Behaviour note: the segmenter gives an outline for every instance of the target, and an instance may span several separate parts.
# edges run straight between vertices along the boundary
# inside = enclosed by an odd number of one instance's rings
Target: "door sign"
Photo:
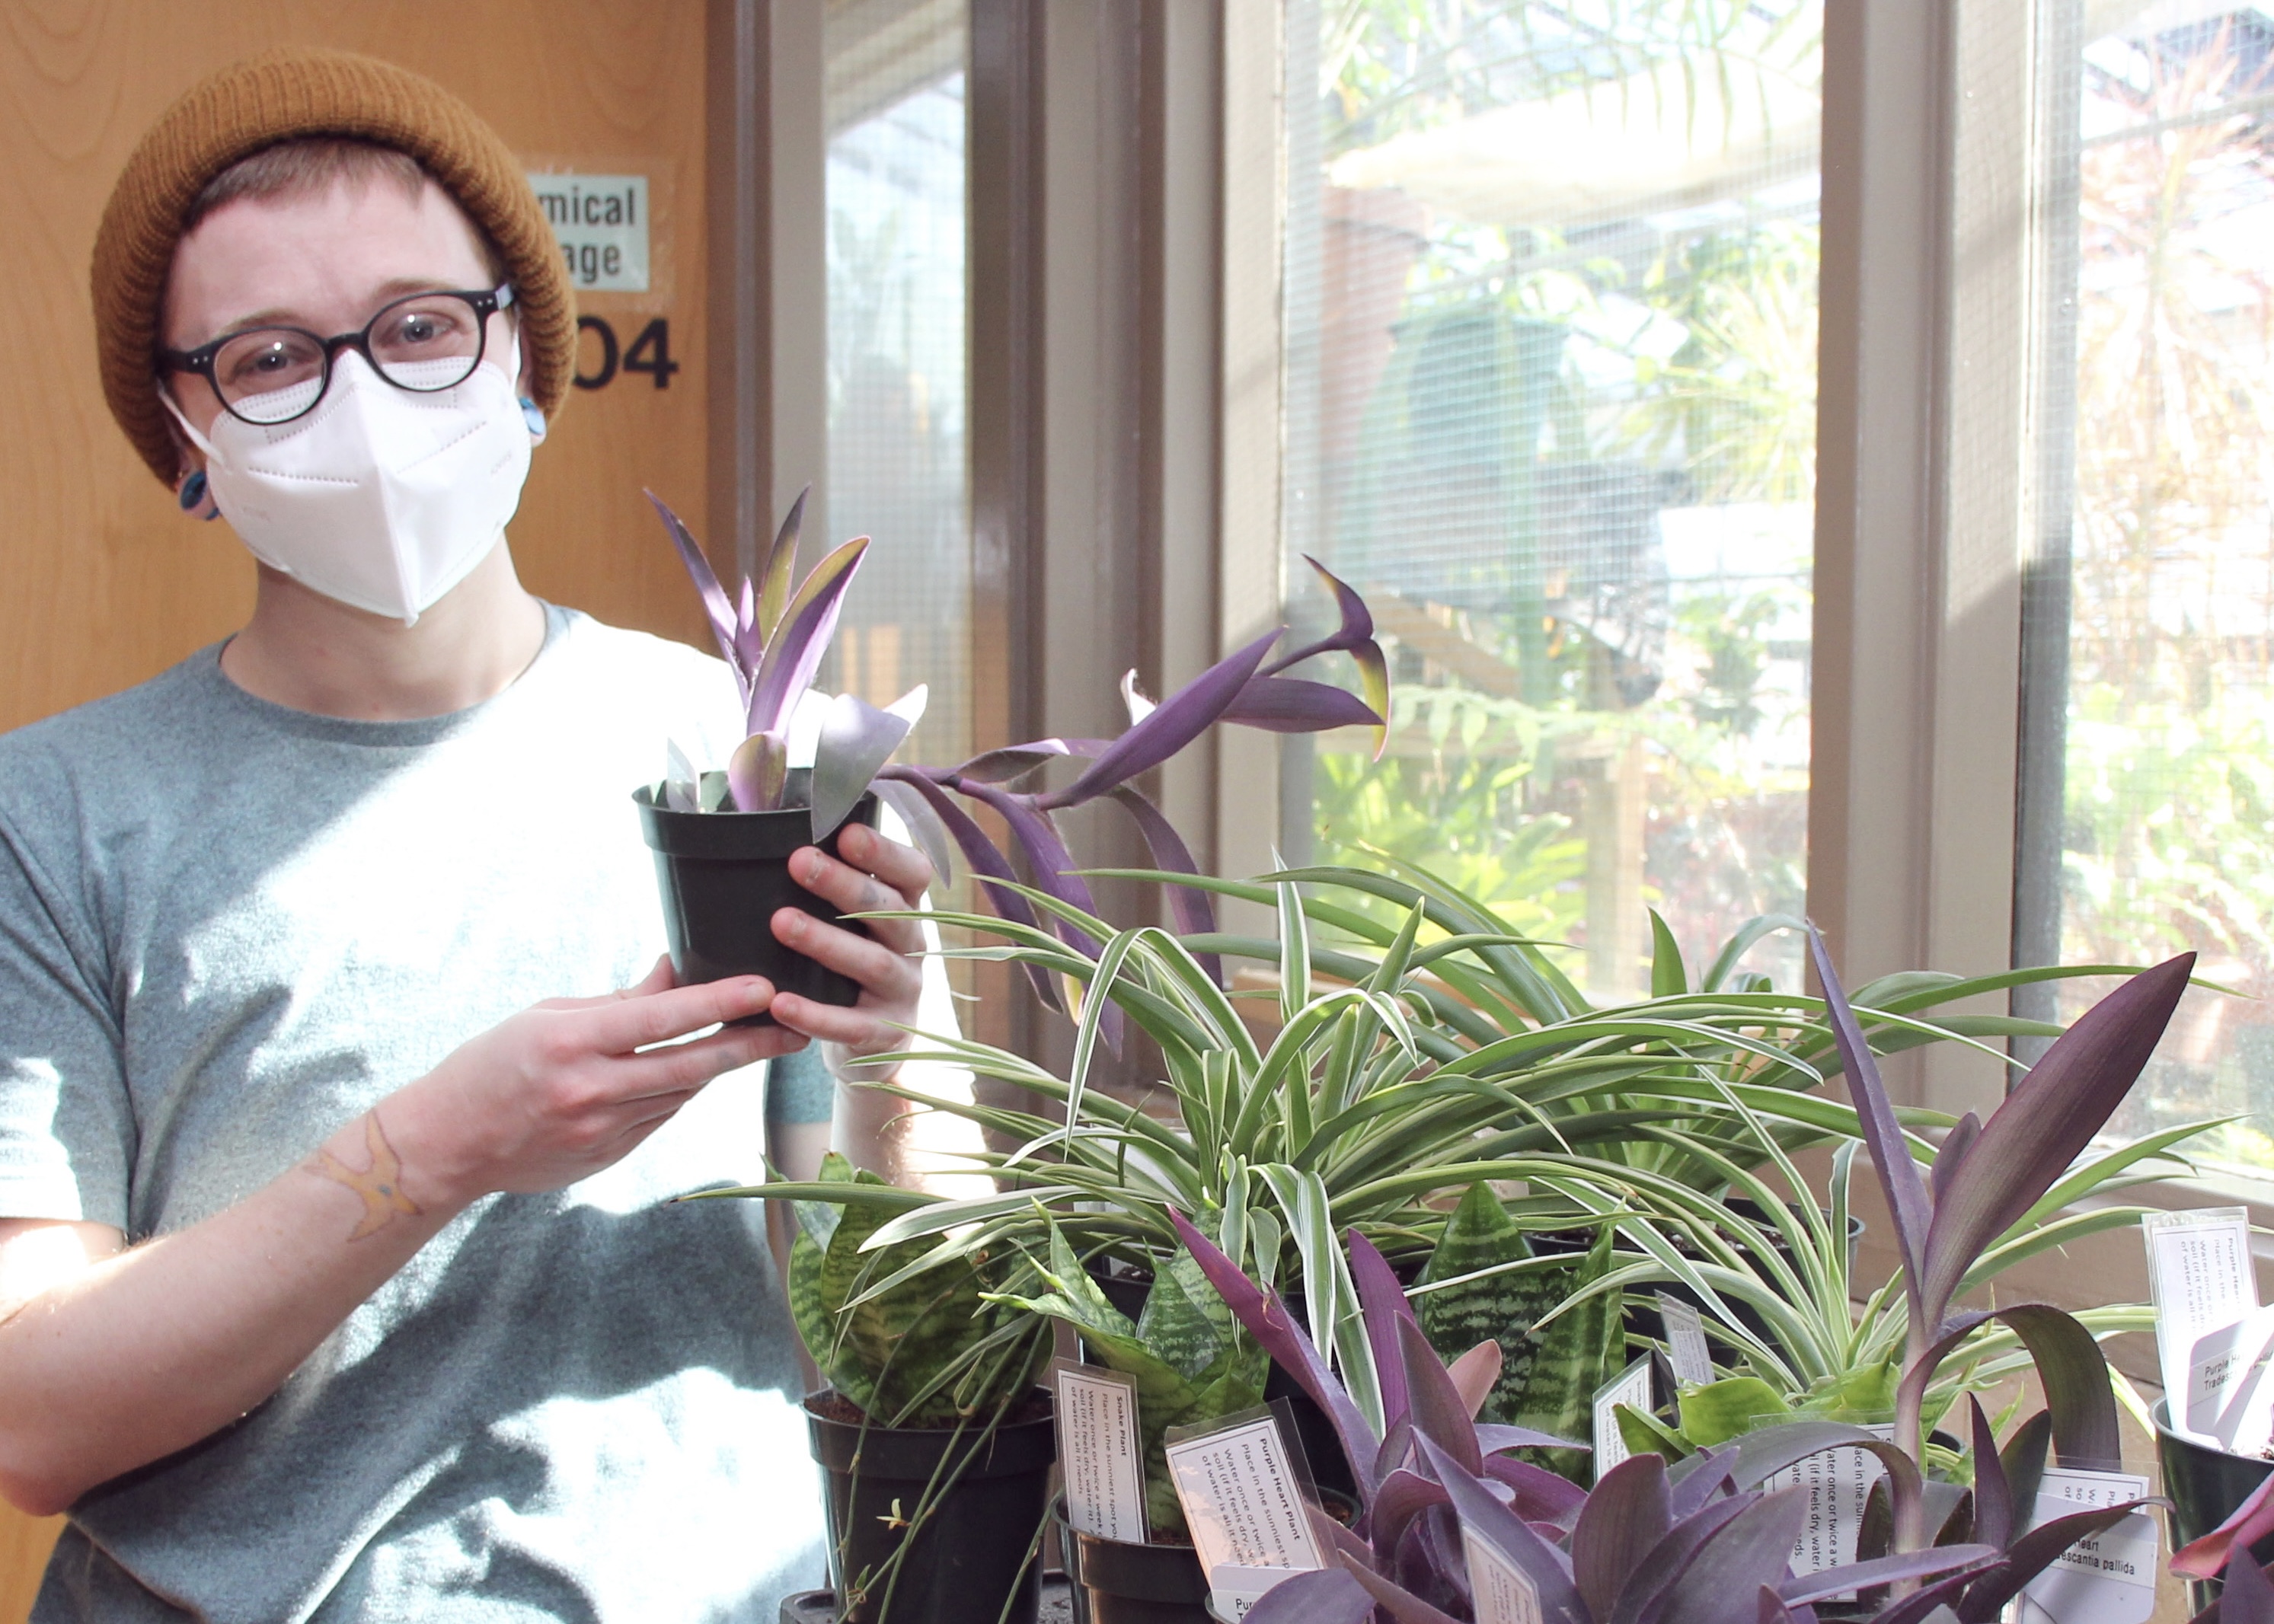
[[[561,248],[570,281],[579,290],[644,293],[650,287],[650,202],[647,176],[532,173],[528,177]]]

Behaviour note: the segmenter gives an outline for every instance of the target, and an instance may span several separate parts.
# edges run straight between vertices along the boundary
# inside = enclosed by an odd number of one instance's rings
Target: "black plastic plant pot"
[[[2174,1432],[2168,1425],[2168,1401],[2159,1400],[2151,1407],[2165,1495],[2172,1503],[2167,1514],[2173,1551],[2218,1527],[2274,1470],[2274,1458],[2235,1455]],[[2217,1579],[2192,1583],[2196,1611],[2208,1606],[2218,1595],[2222,1583]],[[2251,1555],[2263,1565],[2274,1560],[2274,1534],[2253,1545]]]
[[[1073,1590],[1074,1624],[1209,1624],[1208,1581],[1193,1545],[1124,1542],[1074,1531],[1065,1521],[1062,1501],[1055,1508],[1061,1549]]]
[[[835,1417],[825,1410],[848,1407],[830,1392],[806,1399],[812,1456],[824,1470],[831,1542],[831,1577],[850,1624],[1035,1624],[1043,1540],[1056,1444],[1047,1398],[1038,1388],[1033,1402],[1020,1407],[1035,1418],[1004,1422],[990,1434],[978,1422],[961,1429],[897,1429]]]
[[[832,1005],[851,1005],[858,998],[859,986],[849,978],[780,944],[771,922],[778,910],[790,906],[865,936],[859,921],[850,921],[791,877],[787,861],[796,850],[812,844],[810,813],[804,806],[771,812],[681,812],[657,804],[658,787],[644,786],[634,793],[644,838],[654,854],[674,971],[682,986],[745,974],[764,975],[777,989]],[[847,821],[876,826],[877,798],[864,794]],[[819,846],[835,856],[842,825]],[[772,1016],[761,1014],[739,1024],[772,1025]]]

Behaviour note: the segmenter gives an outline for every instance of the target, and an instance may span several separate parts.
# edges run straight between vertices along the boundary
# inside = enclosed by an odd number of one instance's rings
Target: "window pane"
[[[968,756],[972,724],[969,691],[970,560],[965,480],[965,5],[959,0],[887,6],[831,6],[827,22],[829,406],[827,525],[832,541],[867,533],[873,542],[837,635],[832,680],[881,707],[920,680],[930,684],[929,706],[904,758],[945,764]]]
[[[2074,489],[2047,488],[2045,500],[2072,521],[2040,564],[2030,682],[2044,699],[2024,713],[2056,741],[2055,771],[2024,783],[2022,959],[2146,963],[2195,947],[2203,976],[2261,997],[2274,990],[2274,691],[2268,667],[2274,623],[2274,146],[2266,120],[2274,89],[2274,16],[2261,7],[2164,2],[2070,8],[2086,19],[2071,56],[2075,142],[2060,159],[2076,197],[2072,240],[2052,244],[2074,263],[2074,301],[2055,319],[2045,351],[2071,383],[2049,394],[2068,419],[2051,425],[2074,448]],[[2227,1113],[2257,1114],[2213,1137],[2213,1160],[2274,1169],[2265,1112],[2274,1094],[2274,1011],[2262,1003],[2193,992],[2114,1130],[2127,1132]],[[2071,1018],[2106,988],[2073,982],[2044,1005]]]
[[[1369,846],[1431,867],[1495,905],[1514,927],[1577,945],[1571,968],[1600,996],[1646,987],[1653,906],[1694,959],[1758,913],[1801,911],[1804,883],[1815,398],[1821,0],[1585,0],[1556,8],[1504,0],[1289,0],[1288,380],[1284,505],[1291,581],[1308,575],[1292,555],[1314,554],[1364,591],[1393,644],[1396,711],[1383,758],[1356,732],[1290,745],[1285,846],[1325,860],[1363,860]],[[1784,936],[1758,948],[1746,964],[1793,983],[1800,944]]]

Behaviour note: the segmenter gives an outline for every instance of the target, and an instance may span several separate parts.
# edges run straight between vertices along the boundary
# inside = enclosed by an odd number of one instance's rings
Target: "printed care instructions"
[[[1168,1469],[1203,1569],[1212,1574],[1220,1567],[1310,1570],[1325,1566],[1290,1451],[1270,1410],[1246,1410],[1222,1425],[1177,1436],[1173,1431],[1165,1449]]]
[[[1101,1368],[1058,1359],[1053,1363],[1056,1423],[1068,1521],[1077,1531],[1118,1541],[1143,1544],[1148,1537],[1137,1392],[1131,1378]]]
[[[2021,1624],[2142,1624],[2153,1613],[2159,1549],[2157,1520],[2145,1511],[2135,1511],[2097,1536],[2074,1543],[2024,1590],[2019,1614]],[[2150,1488],[2145,1477],[2048,1466],[2041,1480],[2035,1509],[2038,1524],[2093,1507],[2112,1506],[2146,1496]]]
[[[2233,1392],[2251,1373],[2261,1349],[2244,1347],[2235,1333],[2255,1316],[2260,1307],[2251,1253],[2248,1212],[2240,1207],[2146,1214],[2141,1221],[2157,1323],[2159,1364],[2175,1429],[2227,1448],[2241,1447],[2240,1411],[2233,1413],[2224,1440],[2216,1425],[2240,1402]],[[2263,1437],[2243,1452],[2265,1445]]]

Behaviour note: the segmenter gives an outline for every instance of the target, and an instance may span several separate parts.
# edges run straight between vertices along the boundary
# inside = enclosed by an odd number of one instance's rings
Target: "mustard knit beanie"
[[[573,376],[576,331],[573,297],[555,238],[516,154],[491,127],[455,95],[422,76],[368,56],[328,49],[285,47],[218,71],[185,93],[146,132],[115,185],[98,230],[90,274],[104,395],[114,416],[152,470],[170,487],[180,473],[180,456],[154,387],[161,301],[186,212],[210,180],[240,159],[282,141],[310,136],[354,137],[402,150],[430,171],[501,252],[516,294],[533,399],[548,418],[559,410]]]

